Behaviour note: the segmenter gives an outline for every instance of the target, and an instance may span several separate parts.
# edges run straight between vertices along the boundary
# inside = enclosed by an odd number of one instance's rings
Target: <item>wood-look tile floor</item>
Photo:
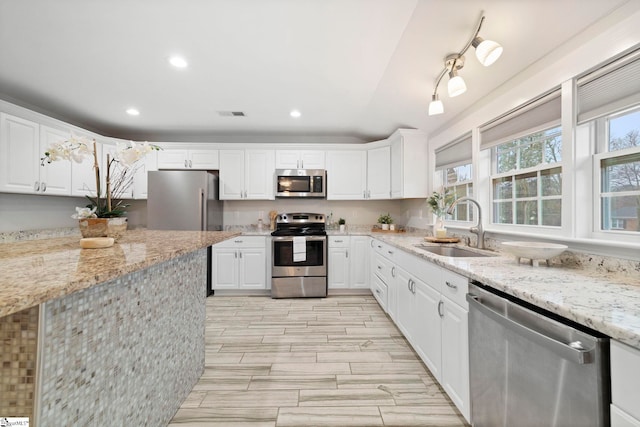
[[[197,426],[217,427],[355,426],[463,426],[467,424],[393,323],[385,314],[372,296],[333,296],[323,299],[288,299],[276,300],[266,297],[211,297],[207,299],[206,354],[204,374],[170,423],[172,427]]]

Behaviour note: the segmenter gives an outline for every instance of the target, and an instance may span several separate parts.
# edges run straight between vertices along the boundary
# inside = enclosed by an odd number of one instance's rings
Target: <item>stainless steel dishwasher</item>
[[[609,368],[609,343],[607,337],[477,283],[471,283],[467,296],[469,311],[471,417],[473,426],[484,427],[510,426],[527,427],[555,426],[560,427],[609,426],[610,383]]]

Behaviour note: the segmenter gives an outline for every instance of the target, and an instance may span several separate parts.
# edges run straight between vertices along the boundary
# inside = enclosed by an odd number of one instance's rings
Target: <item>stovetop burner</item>
[[[278,215],[276,222],[276,230],[271,233],[272,236],[322,236],[326,235],[325,226],[325,218],[324,214],[308,213],[285,213]]]

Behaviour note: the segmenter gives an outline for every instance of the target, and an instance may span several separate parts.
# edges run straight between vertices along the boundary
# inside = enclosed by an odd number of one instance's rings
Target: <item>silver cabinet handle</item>
[[[439,301],[437,309],[440,317],[444,317],[444,313],[441,311],[441,307],[442,309],[444,303],[443,301]]]
[[[346,258],[350,257],[349,256],[349,253],[347,249],[345,252],[346,254]]]
[[[340,239],[340,240],[337,239],[333,241],[336,243],[341,243],[344,241]]]
[[[380,295],[381,293],[379,289],[376,289],[376,293]]]
[[[377,245],[377,246],[380,250],[382,247],[381,245]]]
[[[378,270],[382,270],[382,266],[379,265],[377,266]]]
[[[370,190],[367,190],[367,198],[370,198],[371,197],[370,194],[371,193]]]
[[[239,258],[242,259],[242,251],[239,251]]]
[[[452,282],[446,281],[445,280],[446,285],[450,288],[455,290],[456,288],[457,290],[457,285],[450,283]]]
[[[40,188],[39,182],[37,180],[34,184],[34,191],[38,192]]]
[[[391,275],[394,279],[395,277],[395,266],[393,266],[391,270]]]
[[[408,279],[407,286],[408,284],[408,288],[410,292],[412,291],[411,288],[411,279]]]
[[[390,250],[389,249],[388,254],[392,255],[394,252]]]
[[[366,190],[363,190],[363,199],[366,199]]]
[[[371,248],[375,247],[374,246],[373,240],[371,240],[370,243]]]
[[[185,159],[184,162],[184,167],[187,168],[188,168],[188,160]]]
[[[42,182],[40,187],[40,191],[43,192],[45,192],[47,187],[46,184],[46,182]]]
[[[236,258],[238,258],[238,254],[236,250],[234,253],[234,258],[238,259]]]
[[[189,167],[192,168],[193,167],[192,164],[192,160],[189,160]]]
[[[234,240],[234,243],[243,243],[243,240]]]

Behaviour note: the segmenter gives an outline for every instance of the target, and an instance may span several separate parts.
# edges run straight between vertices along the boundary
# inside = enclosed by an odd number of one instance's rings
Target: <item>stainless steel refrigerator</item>
[[[217,171],[191,171],[168,170],[164,171],[148,171],[147,228],[157,230],[198,230],[219,231],[223,229],[223,202],[219,200],[219,183]],[[211,248],[208,247],[208,277],[206,285],[206,295],[212,294],[211,285]]]

